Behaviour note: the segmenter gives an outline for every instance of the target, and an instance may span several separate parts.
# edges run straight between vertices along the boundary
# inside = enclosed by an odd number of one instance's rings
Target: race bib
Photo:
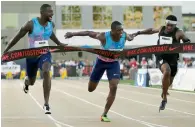
[[[173,38],[171,37],[160,36],[160,45],[167,44],[172,44]]]
[[[36,48],[45,46],[49,46],[49,44],[47,40],[42,40],[40,41],[35,41],[34,44],[35,49]]]

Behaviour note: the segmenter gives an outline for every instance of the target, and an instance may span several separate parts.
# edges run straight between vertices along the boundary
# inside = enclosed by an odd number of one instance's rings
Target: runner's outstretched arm
[[[149,28],[142,31],[139,31],[135,33],[131,34],[135,37],[138,35],[145,34],[149,35],[153,34],[158,33],[160,32],[161,28],[156,29],[154,28]]]
[[[12,40],[10,40],[10,41],[6,47],[4,51],[5,54],[10,48],[11,48],[22,38],[26,35],[26,33],[30,32],[32,29],[32,21],[28,21],[28,22],[24,24],[25,25],[21,27],[21,28]]]
[[[64,37],[67,39],[68,38],[70,38],[74,36],[88,36],[94,39],[96,39],[100,41],[102,42],[100,43],[105,43],[105,33],[104,32],[100,32],[88,31],[82,31],[78,32],[67,32]]]

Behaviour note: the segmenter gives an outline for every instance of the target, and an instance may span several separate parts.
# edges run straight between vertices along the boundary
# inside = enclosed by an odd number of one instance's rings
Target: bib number
[[[34,44],[35,48],[47,46],[49,46],[49,44],[47,40],[43,40],[39,41],[35,41]]]
[[[160,36],[160,45],[167,44],[172,44],[172,42],[173,38],[171,37]]]

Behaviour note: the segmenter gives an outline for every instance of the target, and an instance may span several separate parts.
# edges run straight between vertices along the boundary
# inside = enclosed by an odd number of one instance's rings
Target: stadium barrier
[[[19,65],[2,65],[1,68],[2,72],[1,70],[1,79],[19,79],[23,80],[25,78],[26,74],[27,74],[25,69],[21,69],[21,66]],[[50,73],[50,77],[53,78],[57,78],[66,79],[68,77],[78,77],[77,70],[76,66],[69,66],[63,67],[52,65]],[[82,76],[88,76],[90,75],[92,70],[92,66],[85,66],[82,73]],[[42,79],[43,77],[42,73],[39,69],[37,72],[36,78],[38,79]]]
[[[21,70],[21,69],[20,65],[1,65],[1,78],[4,79],[18,79],[21,77],[19,77]]]
[[[195,68],[179,68],[177,73],[175,77],[172,85],[172,89],[181,90],[191,91],[195,91],[195,80],[194,76]],[[143,87],[159,85],[160,87],[162,84],[162,74],[159,69],[138,69],[138,71],[136,75],[135,81],[135,85],[138,86]]]
[[[157,86],[161,86],[162,84],[162,74],[160,70],[155,68],[153,69],[138,69],[135,73],[131,74],[135,81],[135,85],[140,87]],[[180,90],[195,91],[195,80],[194,76],[195,68],[179,68],[176,76],[174,80],[172,85],[172,89]],[[21,66],[19,65],[2,65],[1,68],[1,79],[19,79],[23,80],[25,78],[26,74],[26,70],[24,69],[21,70]],[[65,79],[69,77],[77,77],[78,75],[76,70],[77,70],[76,66],[72,66],[60,67],[52,66],[50,73],[50,77],[52,78],[56,78],[58,77],[61,79]],[[92,70],[92,66],[85,66],[83,72],[83,76],[88,76],[90,75]],[[38,70],[37,75],[37,79],[41,79],[43,78],[42,74],[40,70]],[[107,80],[107,77],[106,72],[105,72],[102,78],[102,80]]]

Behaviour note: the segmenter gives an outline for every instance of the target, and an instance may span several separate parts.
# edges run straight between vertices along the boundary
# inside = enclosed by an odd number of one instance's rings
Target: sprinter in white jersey
[[[22,38],[28,33],[29,43],[29,48],[36,48],[45,46],[49,46],[48,41],[50,39],[58,45],[64,46],[68,45],[60,42],[56,37],[53,31],[54,25],[52,21],[53,11],[51,5],[45,4],[43,4],[40,9],[40,12],[41,16],[39,17],[34,18],[26,23],[24,26],[22,26],[18,33],[16,35],[10,42],[6,48],[4,52],[5,53],[12,47]],[[27,93],[30,85],[34,85],[38,68],[42,69],[43,75],[43,90],[44,98],[45,102],[43,108],[45,112],[45,114],[51,114],[50,110],[49,101],[50,92],[51,86],[51,80],[49,72],[51,67],[51,53],[48,51],[47,53],[40,56],[39,57],[29,58],[26,59],[26,64],[27,76],[25,79],[25,81],[23,89],[25,93]]]

